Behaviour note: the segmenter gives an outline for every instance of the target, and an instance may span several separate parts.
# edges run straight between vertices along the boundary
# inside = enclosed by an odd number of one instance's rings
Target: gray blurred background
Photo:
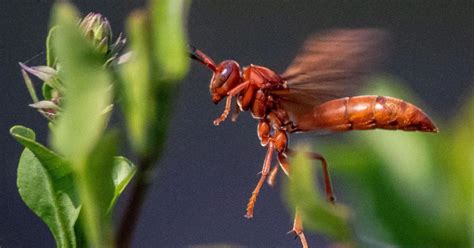
[[[218,61],[235,58],[242,66],[251,63],[268,66],[281,73],[291,60],[306,37],[311,33],[330,28],[345,27],[375,27],[387,29],[392,33],[392,52],[384,70],[396,76],[412,88],[435,120],[452,116],[473,87],[474,45],[474,1],[468,1],[257,1],[217,1],[202,0],[193,2],[188,21],[189,41]],[[256,204],[255,218],[249,221],[243,217],[248,198],[257,181],[265,150],[260,147],[256,132],[256,122],[247,114],[241,115],[237,123],[226,122],[215,128],[211,122],[221,113],[223,106],[213,106],[208,92],[209,70],[193,62],[190,72],[182,86],[159,176],[149,193],[134,240],[134,247],[185,247],[195,245],[225,243],[253,247],[299,247],[299,242],[285,233],[291,229],[292,217],[281,200],[279,187],[273,188],[265,187]],[[26,61],[44,50],[44,42],[47,34],[49,13],[53,1],[18,0],[0,2],[0,95],[1,107],[0,114],[0,159],[3,163],[0,174],[0,247],[51,247],[55,244],[46,226],[21,201],[16,188],[16,173],[17,163],[22,147],[9,136],[8,129],[16,123],[35,129],[41,141],[46,142],[46,121],[29,106],[30,99],[21,77],[17,62]],[[123,30],[124,17],[133,9],[142,5],[144,1],[100,0],[94,1],[73,1],[84,14],[92,11],[102,13],[108,17],[116,34]],[[309,235],[309,244],[327,244],[323,236]],[[339,201],[345,201],[340,195],[345,182],[336,182],[335,188]],[[30,65],[44,64],[44,53],[30,61]]]

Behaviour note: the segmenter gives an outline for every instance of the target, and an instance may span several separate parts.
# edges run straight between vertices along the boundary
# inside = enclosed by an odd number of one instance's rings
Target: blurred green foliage
[[[343,142],[339,141],[322,144],[317,148],[327,159],[330,171],[336,179],[334,184],[337,192],[342,189],[346,193],[337,198],[351,206],[350,226],[354,234],[353,243],[360,247],[474,247],[474,134],[474,93],[470,97],[453,119],[446,121],[435,119],[440,129],[438,134],[427,133],[377,130],[366,132],[354,132]],[[298,157],[293,160],[295,173],[290,181],[287,191],[295,191],[288,196],[291,207],[307,203],[309,199],[315,198],[320,199],[312,185],[298,183],[302,180],[315,180],[313,171],[307,169],[309,161]],[[375,79],[377,83],[370,93],[398,97],[421,106],[420,102],[409,89],[403,87],[392,78],[384,76]],[[305,225],[319,231],[334,225],[325,219],[311,216],[309,212],[318,210],[315,205],[312,209],[302,210],[306,212],[304,221]],[[341,228],[338,233],[322,232],[338,240],[348,230]],[[334,209],[334,206],[321,204],[326,208]],[[295,187],[309,187],[313,189],[296,189]],[[339,218],[339,222],[345,218]]]
[[[135,12],[129,19],[127,31],[130,37],[132,51],[124,55],[119,54],[126,41],[120,37],[112,44],[112,30],[106,18],[99,14],[90,13],[81,22],[80,15],[73,5],[66,1],[55,4],[52,11],[51,28],[46,43],[47,65],[30,67],[20,63],[24,80],[33,101],[32,105],[49,121],[51,149],[37,142],[34,131],[22,126],[14,126],[10,131],[11,135],[25,147],[19,161],[18,176],[18,189],[25,204],[47,224],[55,239],[57,247],[113,247],[114,238],[112,224],[112,212],[118,198],[136,173],[138,185],[148,185],[150,177],[145,175],[150,172],[163,149],[168,125],[179,81],[186,74],[188,65],[183,27],[186,1],[150,1],[149,9]],[[116,155],[120,145],[118,131],[108,129],[109,119],[115,103],[121,100],[131,142],[139,161],[148,161],[137,169],[129,159]],[[39,99],[29,73],[43,81],[42,90],[43,101]]]
[[[290,162],[296,166],[292,166],[291,175],[291,180],[286,180],[285,191],[285,195],[292,208],[296,211],[300,212],[306,226],[315,231],[324,233],[340,241],[348,242],[352,240],[348,221],[349,215],[348,209],[344,206],[339,204],[335,205],[328,202],[317,192],[315,176],[315,167],[311,165],[311,161],[305,156],[304,151],[309,151],[308,146],[299,145],[297,153]]]
[[[124,64],[120,73],[123,100],[122,105],[128,127],[130,140],[136,153],[144,157],[158,157],[162,149],[172,109],[176,98],[179,82],[186,74],[189,62],[183,26],[185,11],[188,1],[176,0],[174,1],[152,1],[149,11],[136,11],[132,13],[127,22],[127,31],[130,41],[130,46],[133,52],[128,62]]]

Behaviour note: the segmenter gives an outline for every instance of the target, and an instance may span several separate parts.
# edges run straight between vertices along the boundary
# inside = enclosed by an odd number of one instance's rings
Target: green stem
[[[152,182],[154,168],[153,164],[157,161],[157,157],[144,157],[139,161],[137,173],[135,174],[136,179],[136,183],[130,197],[129,204],[125,210],[124,214],[122,218],[122,222],[117,232],[116,241],[116,248],[124,248],[129,247],[132,240],[134,230],[137,224],[138,219],[139,215],[141,209],[147,192]]]

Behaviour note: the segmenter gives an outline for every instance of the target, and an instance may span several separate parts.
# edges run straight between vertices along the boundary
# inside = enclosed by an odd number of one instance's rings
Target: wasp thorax
[[[220,63],[217,67],[211,80],[209,88],[210,88],[210,92],[212,97],[212,101],[217,104],[221,99],[227,95],[227,93],[239,84],[241,80],[240,72],[240,68],[239,64],[235,61],[231,60],[227,60]]]

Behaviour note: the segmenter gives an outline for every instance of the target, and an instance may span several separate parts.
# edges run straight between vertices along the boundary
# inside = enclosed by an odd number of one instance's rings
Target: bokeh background
[[[473,90],[474,78],[474,34],[473,19],[474,1],[323,1],[229,1],[200,0],[193,2],[189,11],[188,28],[190,42],[207,53],[217,61],[230,58],[238,61],[243,65],[252,63],[267,66],[280,72],[284,70],[308,34],[329,28],[374,27],[388,29],[392,35],[392,52],[384,66],[385,72],[395,76],[419,96],[419,103],[436,121],[451,118]],[[181,247],[206,244],[228,243],[251,247],[296,247],[300,244],[285,233],[291,229],[292,217],[281,200],[280,188],[264,188],[256,205],[255,218],[249,221],[243,217],[247,200],[257,181],[265,150],[260,147],[256,134],[256,122],[246,114],[240,116],[237,123],[226,122],[216,128],[211,121],[221,113],[223,106],[213,106],[208,93],[209,70],[193,62],[189,75],[183,83],[171,125],[167,147],[157,179],[149,193],[134,240],[134,247]],[[0,102],[0,159],[3,163],[0,175],[0,247],[54,247],[54,241],[47,228],[21,201],[16,188],[16,174],[17,162],[22,148],[8,135],[8,129],[16,123],[35,129],[41,142],[46,140],[47,125],[41,116],[28,106],[30,99],[22,80],[17,62],[29,61],[29,65],[44,64],[44,42],[47,34],[49,13],[53,1],[20,0],[0,3]],[[143,5],[144,1],[98,1],[73,1],[85,14],[91,11],[102,13],[108,17],[116,34],[122,31],[124,19],[132,9]],[[336,174],[335,190],[339,200],[344,202],[343,188],[351,185],[338,186]],[[323,236],[309,235],[310,244],[327,243]],[[319,136],[305,135],[311,140],[317,140]]]

